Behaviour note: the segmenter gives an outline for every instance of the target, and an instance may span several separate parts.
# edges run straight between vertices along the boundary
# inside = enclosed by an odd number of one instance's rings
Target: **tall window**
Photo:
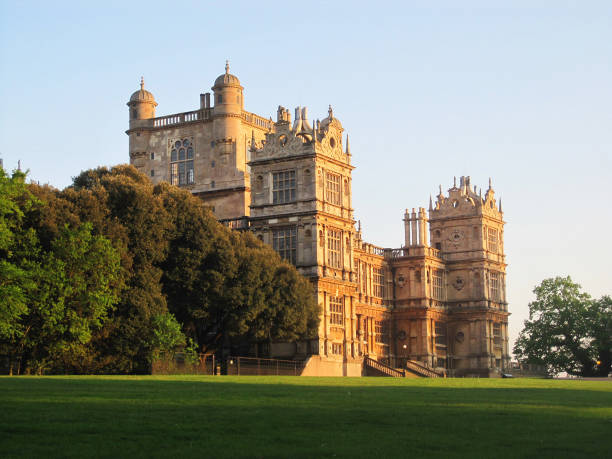
[[[432,292],[432,298],[439,300],[444,300],[443,276],[443,271],[439,269],[433,269],[432,272],[433,285]]]
[[[499,273],[495,272],[491,272],[490,275],[490,299],[494,301],[499,301],[500,299],[500,280]]]
[[[384,295],[384,272],[383,268],[373,267],[373,296],[382,298]]]
[[[435,341],[436,345],[444,346],[447,344],[446,339],[446,328],[444,323],[436,321],[435,324]]]
[[[326,200],[330,203],[336,205],[341,205],[341,180],[340,175],[334,174],[326,171]]]
[[[327,259],[329,267],[340,268],[341,266],[341,232],[336,230],[329,229],[327,232]]]
[[[185,139],[175,141],[170,154],[171,158],[170,167],[171,175],[171,183],[175,185],[188,185],[194,183],[194,161],[193,163],[194,154],[193,145],[189,139]]]
[[[278,252],[281,257],[289,261],[295,265],[296,261],[297,233],[297,227],[291,227],[287,228],[274,229],[272,232],[273,240],[273,249]]]
[[[489,228],[488,231],[488,249],[490,252],[497,253],[498,249],[498,234],[497,229]]]
[[[375,339],[376,343],[384,344],[388,344],[387,327],[387,322],[385,321],[375,321]]]
[[[330,296],[329,300],[330,306],[330,324],[333,325],[343,327],[344,325],[344,307],[342,298],[333,296]]]
[[[502,338],[501,331],[501,323],[493,323],[493,332],[494,344],[499,347],[502,343],[501,338]]]
[[[363,263],[361,263],[361,269],[360,273],[361,279],[361,291],[364,293],[368,292],[367,291],[367,264]]]
[[[296,175],[295,170],[277,172],[273,173],[273,204],[279,204],[286,203],[295,201],[296,197]]]

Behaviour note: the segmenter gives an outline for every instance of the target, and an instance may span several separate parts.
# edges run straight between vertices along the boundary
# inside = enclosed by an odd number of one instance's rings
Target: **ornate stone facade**
[[[306,108],[296,108],[293,123],[289,111],[279,106],[276,122],[244,111],[243,87],[226,64],[226,71],[213,84],[214,106],[210,104],[210,94],[200,95],[200,110],[155,118],[155,97],[141,86],[130,98],[130,162],[151,177],[155,183],[164,180],[185,187],[211,206],[217,217],[231,227],[250,230],[295,265],[301,273],[311,279],[322,312],[318,339],[296,345],[276,344],[269,350],[274,357],[311,356],[307,374],[361,375],[364,355],[404,368],[409,360],[444,370],[450,375],[496,375],[509,365],[505,264],[503,248],[503,214],[490,183],[484,197],[470,184],[470,177],[462,177],[444,194],[441,187],[435,203],[430,200],[429,219],[424,208],[404,213],[405,243],[401,249],[383,249],[362,241],[360,224],[356,227],[352,204],[352,165],[348,137],[344,143],[343,128],[330,107],[324,120],[309,122]]]

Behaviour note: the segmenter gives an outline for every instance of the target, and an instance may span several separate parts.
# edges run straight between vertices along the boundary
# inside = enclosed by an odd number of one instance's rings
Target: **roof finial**
[[[144,78],[142,75],[141,78],[140,84],[141,90],[144,90]]]
[[[347,133],[346,140],[346,154],[349,155],[350,155],[350,154],[349,137]]]
[[[228,74],[229,74],[229,60],[226,60],[225,69],[225,73]]]
[[[489,179],[489,189],[492,189],[492,180],[490,176]]]
[[[432,211],[433,209],[433,203],[431,194],[430,193],[429,206],[429,211]]]
[[[328,110],[328,115],[330,120],[334,119],[333,118],[333,110],[331,105],[330,103]]]

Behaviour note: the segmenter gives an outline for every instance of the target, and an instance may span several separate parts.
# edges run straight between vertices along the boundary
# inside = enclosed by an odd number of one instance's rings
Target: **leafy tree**
[[[0,345],[24,361],[32,371],[129,373],[148,372],[153,360],[172,354],[179,345],[196,361],[199,350],[227,350],[235,343],[278,340],[291,341],[311,336],[318,327],[318,312],[311,286],[296,270],[251,234],[232,231],[218,223],[208,208],[189,192],[167,184],[153,186],[147,177],[129,165],[85,171],[75,178],[72,186],[60,192],[48,186],[24,185],[24,176],[0,177],[0,289],[3,302],[0,312]]]
[[[514,353],[521,361],[544,365],[550,374],[565,372],[574,375],[591,376],[600,374],[607,375],[610,370],[610,324],[612,320],[612,311],[609,296],[594,302],[589,295],[581,291],[581,287],[568,276],[545,280],[533,290],[537,299],[529,304],[529,320],[524,321],[524,326],[514,347]],[[598,359],[604,365],[597,365]]]
[[[76,352],[91,339],[93,330],[100,328],[117,299],[116,283],[119,269],[119,256],[105,237],[91,235],[91,225],[85,224],[73,229],[66,225],[52,242],[49,250],[44,250],[33,239],[30,245],[21,247],[19,251],[21,266],[28,266],[24,273],[32,284],[26,292],[26,308],[20,316],[11,322],[16,333],[3,339],[3,347],[16,363],[15,369],[19,373],[24,366],[30,372],[40,373],[56,368],[70,354]],[[32,227],[27,232],[32,233]]]
[[[166,358],[167,359],[174,359],[175,351],[179,346],[185,346],[186,342],[185,336],[181,330],[181,326],[172,314],[169,313],[165,314],[160,314],[153,316],[152,323],[154,327],[153,332],[154,338],[152,344],[153,351],[152,354],[152,361]]]
[[[83,345],[89,342],[94,330],[101,328],[118,298],[115,287],[119,271],[119,256],[105,237],[91,235],[91,224],[84,224],[73,230],[66,225],[60,232],[59,237],[52,242],[51,251],[44,253],[36,277],[37,288],[30,300],[30,310],[22,322],[25,329],[21,340],[22,346],[29,357],[31,367],[38,373],[52,367]]]
[[[25,228],[23,224],[24,212],[38,204],[33,196],[29,193],[25,184],[25,174],[20,171],[15,171],[10,178],[0,166],[0,340],[12,340],[21,335],[19,320],[28,310],[27,306],[29,293],[35,286],[31,273],[34,267],[28,258],[23,256],[26,249],[36,247],[38,242],[35,233]]]
[[[153,194],[153,186],[148,178],[131,166],[117,166],[110,169],[100,168],[84,172],[74,179],[73,186],[63,192],[63,197],[76,205],[82,219],[94,222],[98,231],[112,239],[118,247],[122,247],[122,276],[125,286],[113,314],[113,318],[95,340],[95,346],[100,358],[108,363],[103,371],[121,373],[148,372],[154,348],[154,331],[153,317],[167,313],[166,297],[161,290],[162,271],[159,266],[166,257],[168,246],[167,238],[170,227],[168,215],[160,198]]]
[[[243,340],[257,341],[284,340],[293,341],[314,334],[318,326],[318,306],[314,300],[312,286],[300,276],[294,267],[281,260],[276,252],[256,239],[251,233],[231,231],[219,224],[203,203],[188,192],[162,183],[156,189],[173,221],[172,229],[169,234],[169,247],[168,256],[162,265],[163,272],[162,281],[169,309],[183,325],[186,333],[197,340],[202,350],[227,351],[232,344]]]
[[[592,326],[591,333],[594,338],[592,344],[597,352],[597,363],[596,372],[597,376],[607,377],[611,370],[612,364],[612,298],[609,296],[604,296],[599,299],[593,301],[589,310],[589,320]]]

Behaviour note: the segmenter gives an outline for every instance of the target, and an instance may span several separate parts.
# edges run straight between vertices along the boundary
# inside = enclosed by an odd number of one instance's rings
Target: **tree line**
[[[0,353],[12,373],[147,373],[153,360],[162,358],[182,347],[195,352],[222,352],[239,343],[268,343],[272,341],[294,341],[316,336],[319,319],[319,309],[310,283],[292,266],[248,232],[231,231],[217,222],[210,210],[186,190],[164,183],[154,186],[148,178],[129,165],[84,171],[64,190],[26,183],[26,175],[17,170],[10,175],[0,168]]]

